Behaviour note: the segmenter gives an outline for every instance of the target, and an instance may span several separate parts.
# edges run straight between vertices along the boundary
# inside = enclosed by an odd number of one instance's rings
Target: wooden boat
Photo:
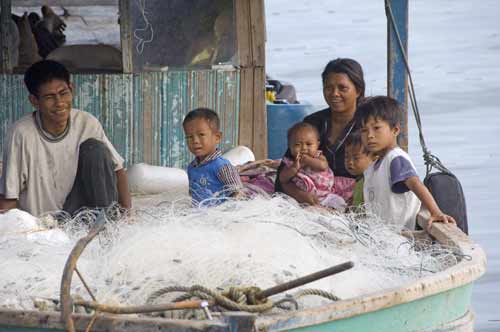
[[[103,314],[97,316],[92,328],[94,332],[105,331],[125,332],[136,331],[161,331],[165,332],[184,331],[218,331],[222,332],[269,331],[331,331],[339,332],[356,331],[415,332],[446,331],[469,332],[474,330],[474,313],[471,307],[471,295],[473,282],[485,272],[486,258],[483,250],[454,225],[435,224],[430,231],[430,235],[441,244],[454,247],[461,258],[458,264],[438,273],[425,277],[403,286],[336,302],[328,305],[273,315],[256,315],[239,312],[224,314],[220,320],[191,321],[160,318],[142,318]],[[0,309],[0,331],[58,331],[66,329],[59,312],[47,312]],[[76,330],[84,331],[92,319],[93,315],[73,314]],[[422,214],[421,220],[426,220]],[[416,234],[422,235],[423,231]]]
[[[120,10],[123,14],[121,30],[123,73],[115,74],[78,73],[73,76],[78,89],[75,93],[75,106],[95,114],[101,120],[109,137],[128,163],[145,162],[156,165],[184,167],[189,159],[181,132],[175,125],[191,107],[211,106],[220,113],[224,123],[224,131],[229,138],[224,141],[224,146],[245,145],[255,150],[257,158],[267,157],[267,138],[264,93],[265,69],[263,0],[234,0],[237,60],[229,66],[221,66],[174,68],[146,68],[133,62],[137,55],[133,43],[133,15],[130,0],[120,0]],[[400,287],[340,301],[324,306],[276,315],[255,315],[238,312],[226,314],[218,321],[194,321],[109,315],[94,316],[82,314],[72,314],[77,331],[84,331],[91,321],[95,320],[91,331],[114,331],[118,332],[143,331],[232,331],[381,331],[388,332],[473,331],[474,315],[471,305],[472,283],[485,272],[486,260],[483,250],[458,229],[451,225],[435,224],[429,234],[441,244],[455,246],[461,259],[458,264],[443,271]],[[0,77],[0,150],[8,126],[30,108],[21,75],[14,75],[3,60]],[[0,312],[0,331],[61,331],[66,329],[59,312],[48,312],[13,310],[2,308]],[[388,93],[407,106],[406,78],[403,60],[395,45],[395,36],[390,33],[388,49]],[[397,20],[406,43],[407,11],[407,0],[392,0]],[[11,0],[2,0],[2,13],[10,12]],[[402,146],[406,146],[406,125],[403,125]],[[6,15],[2,15],[1,26],[6,22]],[[4,44],[0,48],[5,53]]]

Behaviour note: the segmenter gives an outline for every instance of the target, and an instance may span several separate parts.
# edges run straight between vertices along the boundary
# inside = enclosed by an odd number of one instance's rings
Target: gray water
[[[409,11],[409,56],[427,145],[460,179],[466,196],[468,211],[470,235],[486,252],[488,258],[487,273],[475,284],[473,292],[473,306],[476,313],[476,332],[500,331],[500,310],[497,305],[500,292],[500,213],[497,209],[500,205],[500,59],[500,2],[493,0],[470,1],[466,0],[412,0]],[[354,58],[363,65],[367,86],[367,95],[386,94],[386,20],[383,1],[364,0],[354,1],[327,0],[321,1],[293,0],[266,0],[267,40],[267,72],[275,77],[292,82],[296,87],[299,99],[323,107],[320,74],[325,64],[331,59],[342,57]],[[414,118],[409,116],[409,150],[421,176],[425,174]]]

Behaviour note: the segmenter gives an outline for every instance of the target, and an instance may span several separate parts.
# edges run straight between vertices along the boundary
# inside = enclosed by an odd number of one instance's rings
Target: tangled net
[[[313,208],[304,208],[282,196],[269,198],[258,197],[245,201],[229,201],[217,207],[199,209],[191,208],[187,197],[169,203],[165,202],[152,207],[137,208],[128,216],[121,216],[119,210],[109,210],[115,215],[105,228],[87,248],[78,261],[78,267],[99,303],[127,305],[141,305],[145,303],[172,302],[188,299],[210,299],[215,296],[191,287],[196,284],[221,293],[229,293],[233,287],[259,286],[262,290],[349,260],[354,262],[354,268],[334,276],[320,280],[293,291],[293,294],[272,298],[276,310],[315,306],[339,298],[346,299],[397,286],[442,270],[457,263],[460,258],[453,248],[446,248],[434,243],[404,236],[384,224],[374,216],[363,213],[338,214]],[[97,216],[96,211],[84,210],[73,219],[59,216],[63,221],[58,227],[48,230],[39,221],[15,234],[0,230],[0,306],[22,309],[33,309],[40,306],[40,299],[57,299],[64,263],[71,249],[79,238],[85,235]],[[84,285],[74,278],[71,291],[73,295],[88,298]],[[305,297],[312,292],[305,289],[319,289],[327,296]],[[199,318],[199,314],[194,313],[182,317]],[[38,231],[29,233],[35,226]]]

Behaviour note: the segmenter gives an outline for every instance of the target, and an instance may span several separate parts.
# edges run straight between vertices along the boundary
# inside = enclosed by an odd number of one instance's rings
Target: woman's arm
[[[328,162],[325,156],[321,155],[317,158],[310,157],[310,156],[305,155],[301,157],[301,164],[305,166],[309,166],[313,171],[316,171],[321,172],[327,170],[329,167]]]
[[[299,189],[294,183],[290,182],[284,183],[282,181],[281,185],[284,193],[290,196],[296,200],[300,203],[306,203],[314,206],[319,204],[319,200],[318,200],[317,196],[312,193],[306,192]]]
[[[279,181],[280,181],[282,185],[290,182],[291,179],[298,173],[299,169],[298,169],[293,165],[289,167],[285,166],[281,171],[279,175]]]
[[[296,176],[299,171],[301,167],[301,159],[302,157],[299,153],[295,158],[292,164],[288,166],[286,163],[283,168],[280,170],[279,175],[279,180],[282,184],[290,182],[291,179],[295,176]]]

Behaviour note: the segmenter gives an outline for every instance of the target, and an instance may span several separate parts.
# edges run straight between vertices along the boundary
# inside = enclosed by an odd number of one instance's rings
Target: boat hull
[[[440,243],[455,248],[461,259],[458,264],[438,273],[424,277],[406,285],[332,303],[328,305],[279,314],[257,316],[239,312],[224,314],[221,320],[213,321],[195,321],[108,315],[99,315],[92,328],[93,332],[108,331],[120,332],[141,331],[171,332],[194,331],[212,332],[289,331],[330,331],[341,332],[346,331],[421,332],[444,332],[448,331],[473,332],[474,315],[471,309],[472,284],[486,271],[486,257],[482,249],[472,241],[454,225],[437,223],[430,229],[430,235]],[[0,309],[0,331],[64,331],[64,326],[59,313]],[[92,319],[92,315],[72,314],[77,331],[84,331]],[[426,215],[422,214],[418,223],[425,225]]]

